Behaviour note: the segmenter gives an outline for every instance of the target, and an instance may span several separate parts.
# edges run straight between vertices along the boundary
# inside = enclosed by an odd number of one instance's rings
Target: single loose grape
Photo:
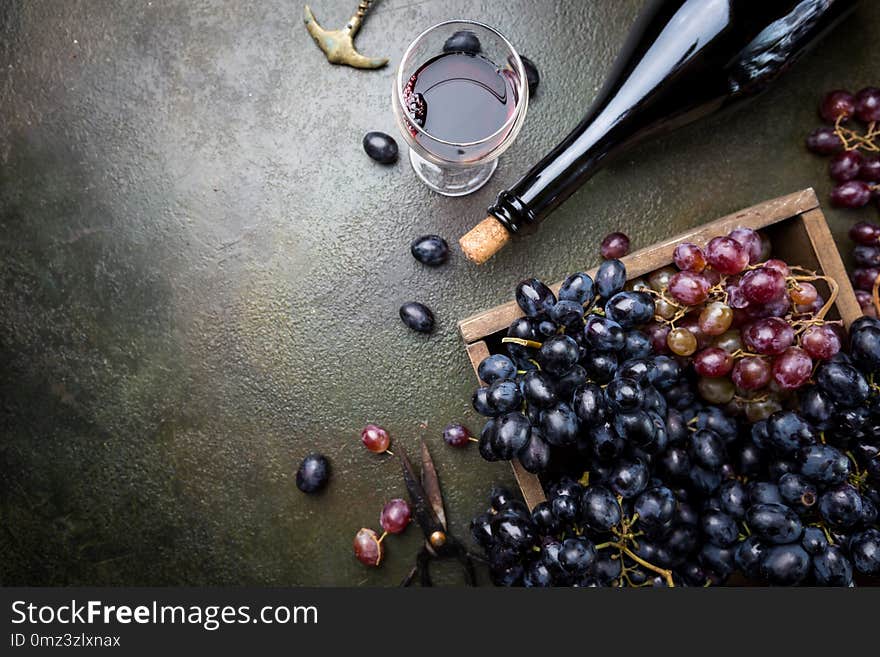
[[[628,236],[621,232],[612,232],[603,239],[600,246],[600,251],[603,258],[608,259],[616,259],[621,258],[629,252],[630,246],[630,240]]]
[[[453,447],[465,447],[470,441],[471,435],[467,428],[460,423],[455,422],[447,425],[444,430],[443,437],[446,443]]]
[[[378,535],[374,530],[367,528],[361,528],[357,533],[354,539],[353,544],[354,552],[357,559],[366,566],[375,567],[380,565],[383,557],[384,551]]]
[[[361,432],[361,440],[365,447],[370,451],[376,453],[382,453],[388,450],[390,443],[390,436],[388,432],[380,426],[373,424],[367,424]]]
[[[385,504],[380,515],[380,524],[384,531],[393,534],[398,534],[405,530],[411,520],[411,509],[409,504],[404,500],[396,497]]]
[[[845,208],[857,208],[865,206],[871,200],[871,188],[867,182],[859,180],[851,180],[840,184],[833,188],[830,197],[832,205]]]

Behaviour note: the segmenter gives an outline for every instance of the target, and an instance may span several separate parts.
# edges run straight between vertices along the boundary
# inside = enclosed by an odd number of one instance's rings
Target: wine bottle
[[[575,129],[510,189],[500,192],[487,217],[459,241],[467,257],[478,263],[485,262],[510,240],[511,235],[528,234],[612,157],[648,137],[664,133],[759,93],[856,5],[856,0],[652,0],[641,14],[598,97]]]

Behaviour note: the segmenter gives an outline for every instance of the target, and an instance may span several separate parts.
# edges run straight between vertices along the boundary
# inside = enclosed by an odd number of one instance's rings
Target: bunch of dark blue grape
[[[850,356],[845,350],[817,367],[811,384],[779,398],[785,408],[752,425],[734,403],[721,407],[700,401],[694,372],[669,356],[652,354],[649,340],[637,329],[654,313],[650,296],[622,290],[625,272],[619,261],[606,261],[594,282],[585,274],[576,274],[565,281],[558,300],[539,281],[525,281],[517,288],[517,299],[527,316],[514,321],[505,340],[508,354],[488,357],[478,369],[485,384],[474,394],[474,407],[489,418],[480,436],[480,453],[489,460],[518,458],[527,470],[541,475],[550,498],[531,511],[505,491],[493,491],[490,511],[472,521],[473,538],[484,548],[493,580],[500,585],[625,586],[676,585],[702,586],[749,580],[777,585],[851,585],[855,576],[880,577],[880,532],[876,521],[880,498],[880,396],[873,375],[880,370],[880,322],[864,317],[852,325]]]
[[[666,401],[657,388],[673,389],[682,372],[676,361],[664,356],[652,356],[650,340],[636,328],[654,319],[654,299],[645,292],[623,290],[627,273],[623,264],[617,259],[603,261],[594,280],[584,272],[571,275],[564,282],[557,297],[540,281],[530,278],[517,285],[516,300],[526,315],[514,321],[502,341],[508,353],[489,356],[477,368],[484,385],[474,393],[473,407],[488,419],[480,435],[480,454],[489,461],[517,458],[527,470],[536,474],[548,470],[555,455],[563,459],[571,451],[600,454],[607,458],[621,453],[625,444],[658,450],[666,443]]]

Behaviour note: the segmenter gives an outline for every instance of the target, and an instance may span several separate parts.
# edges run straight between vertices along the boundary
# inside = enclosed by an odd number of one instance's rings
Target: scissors
[[[472,557],[462,543],[448,533],[442,495],[436,470],[426,444],[421,441],[421,477],[417,476],[416,472],[404,449],[400,445],[397,451],[402,467],[404,480],[412,503],[415,517],[425,536],[425,543],[416,557],[416,564],[402,582],[400,586],[410,586],[418,576],[422,587],[432,586],[429,568],[432,560],[453,557],[459,561],[463,569],[466,586],[476,586],[476,580]]]

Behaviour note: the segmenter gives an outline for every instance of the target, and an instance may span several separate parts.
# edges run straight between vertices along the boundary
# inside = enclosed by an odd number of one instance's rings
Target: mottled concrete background
[[[506,464],[483,464],[475,449],[454,451],[441,444],[441,429],[453,418],[480,426],[468,403],[474,380],[454,325],[458,319],[509,299],[515,282],[528,274],[554,279],[597,262],[597,242],[611,229],[626,229],[636,247],[767,198],[815,184],[824,199],[830,187],[823,161],[804,152],[802,138],[816,124],[815,107],[822,90],[878,84],[880,2],[864,2],[858,13],[767,95],[737,113],[719,117],[638,150],[594,178],[531,240],[508,249],[483,269],[468,265],[458,253],[444,269],[423,268],[407,253],[411,238],[431,231],[454,241],[478,218],[500,188],[513,182],[575,123],[597,90],[640,5],[640,0],[534,2],[530,0],[381,0],[357,39],[364,54],[390,56],[391,66],[374,73],[328,65],[302,27],[300,2],[216,0],[3,0],[0,7],[0,572],[3,584],[396,584],[410,565],[421,538],[416,528],[389,540],[387,564],[370,572],[351,558],[351,538],[360,526],[376,526],[383,501],[405,493],[396,462],[364,451],[356,437],[362,424],[377,420],[408,448],[424,436],[434,448],[454,531],[466,536],[468,520],[483,508],[491,482],[513,482]],[[411,39],[426,26],[452,17],[473,17],[495,25],[541,67],[542,81],[522,133],[487,187],[467,199],[445,199],[418,184],[406,161],[384,168],[365,157],[359,141],[366,130],[395,131],[389,101],[394,67]],[[293,486],[298,460],[314,449],[328,454],[335,473],[326,494],[308,498]],[[419,299],[436,310],[439,330],[428,338],[404,330],[396,315],[400,302]],[[313,9],[324,26],[343,26],[357,0],[312,0]],[[848,224],[878,212],[828,212],[844,249]],[[439,579],[461,581],[451,564]]]

